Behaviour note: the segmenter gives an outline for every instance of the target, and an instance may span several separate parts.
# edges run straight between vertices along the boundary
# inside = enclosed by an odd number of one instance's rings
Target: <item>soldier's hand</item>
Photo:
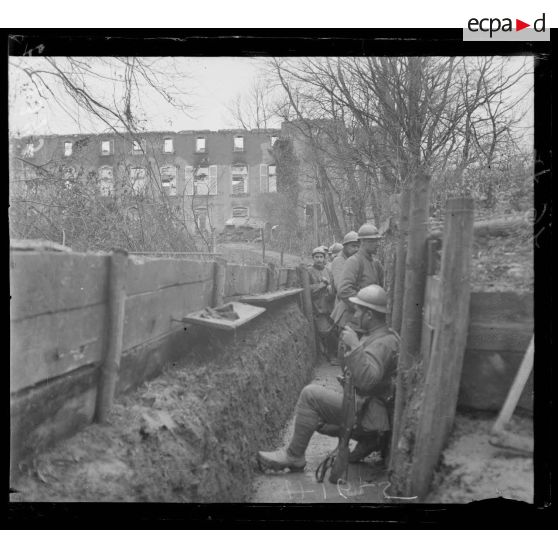
[[[345,326],[340,334],[340,338],[343,343],[351,350],[355,348],[359,343],[358,335],[353,329],[348,326]]]

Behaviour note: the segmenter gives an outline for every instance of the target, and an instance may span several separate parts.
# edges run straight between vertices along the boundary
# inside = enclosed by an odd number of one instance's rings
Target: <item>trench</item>
[[[236,332],[221,332],[200,328],[195,346],[182,360],[167,363],[161,375],[130,393],[121,395],[116,399],[107,425],[93,424],[38,456],[13,482],[11,501],[62,501],[201,502],[245,502],[250,500],[257,472],[256,451],[281,444],[281,433],[292,414],[300,389],[312,379],[313,361],[308,323],[295,301],[274,307]]]
[[[266,503],[393,503],[387,495],[389,485],[387,474],[374,454],[361,463],[350,465],[346,484],[317,483],[314,474],[319,463],[336,445],[337,439],[315,433],[306,453],[307,466],[304,472],[263,474],[256,465],[257,450],[271,450],[286,444],[292,432],[294,407],[300,390],[311,381],[332,389],[341,389],[336,379],[340,369],[323,362],[314,363],[308,323],[296,302],[282,302],[234,333],[197,328],[194,347],[184,358],[166,363],[161,374],[131,392],[120,395],[115,402],[107,425],[93,424],[41,454],[23,470],[12,485],[11,501],[48,502],[181,502],[204,503],[227,502]],[[430,499],[434,502],[460,502],[500,496],[532,502],[532,459],[503,455],[488,444],[489,431],[494,415],[474,416],[461,413],[457,415],[455,431],[443,456]],[[532,433],[532,420],[528,417],[514,417],[514,428]]]

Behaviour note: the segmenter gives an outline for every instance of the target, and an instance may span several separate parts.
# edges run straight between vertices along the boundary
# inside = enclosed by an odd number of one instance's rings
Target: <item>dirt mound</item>
[[[267,312],[235,333],[200,330],[197,345],[184,361],[169,365],[161,376],[116,401],[108,425],[93,425],[41,456],[15,483],[12,501],[150,501],[173,502],[231,502],[247,500],[256,468],[255,452],[262,447],[271,447],[280,441],[278,437],[290,416],[300,390],[310,379],[312,364],[308,324],[295,303]]]
[[[490,432],[495,416],[470,415],[457,415],[449,444],[442,457],[441,464],[436,474],[432,489],[426,502],[447,503],[462,503],[500,497],[532,503],[534,495],[534,474],[532,458],[518,455],[489,444]],[[532,419],[515,415],[510,422],[509,430],[517,434],[532,437]]]

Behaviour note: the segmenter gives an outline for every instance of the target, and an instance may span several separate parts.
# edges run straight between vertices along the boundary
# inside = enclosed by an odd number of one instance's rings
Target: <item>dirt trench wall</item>
[[[22,501],[153,501],[176,502],[239,502],[248,500],[256,467],[255,455],[258,449],[273,449],[280,441],[280,434],[292,412],[301,388],[310,381],[313,365],[309,325],[295,301],[270,309],[235,333],[217,332],[195,327],[196,346],[185,359],[169,364],[163,374],[131,393],[122,395],[116,401],[107,426],[93,424],[41,456],[35,468],[21,475],[13,487],[18,491],[12,499]]]

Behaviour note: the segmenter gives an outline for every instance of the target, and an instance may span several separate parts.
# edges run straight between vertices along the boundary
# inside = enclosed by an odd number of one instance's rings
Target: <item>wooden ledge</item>
[[[234,302],[230,302],[233,306],[234,311],[238,314],[239,318],[236,320],[232,320],[212,318],[200,317],[204,310],[197,311],[189,314],[182,319],[183,322],[196,324],[219,329],[234,330],[252,320],[265,311],[265,308],[244,304],[236,301]]]
[[[248,295],[244,295],[240,297],[241,301],[252,304],[266,304],[274,302],[281,299],[300,294],[304,290],[301,288],[293,288],[289,289],[281,290],[258,294]]]

